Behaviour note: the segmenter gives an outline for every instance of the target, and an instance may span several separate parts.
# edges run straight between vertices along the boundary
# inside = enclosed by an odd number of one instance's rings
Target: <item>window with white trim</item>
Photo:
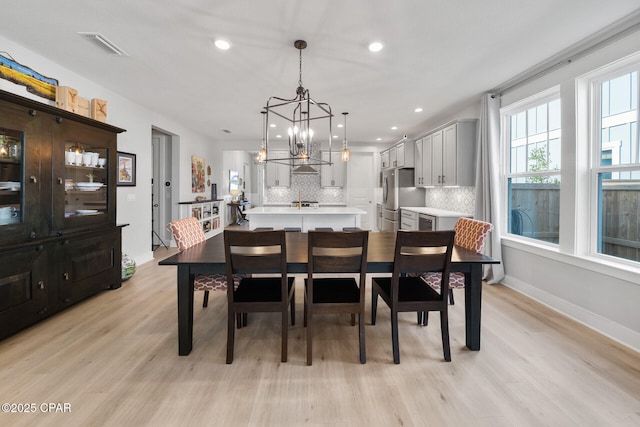
[[[593,125],[591,141],[591,194],[593,194],[592,223],[591,229],[595,231],[593,253],[635,261],[640,261],[640,153],[638,124],[639,118],[638,106],[640,63],[623,69],[611,70],[591,80],[591,121]]]
[[[513,235],[517,235],[550,243],[557,244],[559,239],[560,209],[561,127],[560,96],[555,90],[527,103],[503,110],[503,144],[505,148],[505,156],[506,202],[508,223],[507,232]]]

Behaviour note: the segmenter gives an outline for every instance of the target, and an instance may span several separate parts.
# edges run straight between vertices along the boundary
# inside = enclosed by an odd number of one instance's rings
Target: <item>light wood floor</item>
[[[376,327],[367,322],[367,364],[358,363],[357,327],[350,327],[350,317],[326,316],[316,335],[313,367],[305,366],[305,333],[302,324],[302,280],[297,280],[298,323],[289,330],[289,363],[280,363],[279,316],[252,314],[247,328],[238,331],[234,364],[225,365],[226,329],[226,301],[223,293],[213,293],[208,309],[201,308],[202,294],[196,294],[194,349],[188,357],[177,356],[176,267],[160,267],[154,261],[138,267],[137,273],[118,290],[104,292],[0,343],[0,401],[25,404],[68,403],[71,413],[0,414],[0,426],[297,426],[301,425],[398,426],[450,425],[455,426],[640,426],[640,355],[502,286],[484,286],[482,350],[474,353],[464,349],[464,293],[456,292],[457,304],[451,308],[452,363],[443,362],[439,320],[433,313],[429,327],[417,327],[414,314],[403,315],[400,329],[401,365],[392,363],[389,311],[382,302]],[[159,260],[173,252],[161,247],[155,252]]]

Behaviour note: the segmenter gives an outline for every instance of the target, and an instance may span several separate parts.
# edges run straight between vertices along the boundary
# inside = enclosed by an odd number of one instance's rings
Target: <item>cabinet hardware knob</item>
[[[39,315],[42,315],[46,313],[47,312],[47,308],[46,307],[36,313]]]
[[[38,284],[38,289],[42,289],[41,290],[45,289],[45,286],[44,281],[39,281]]]
[[[63,178],[59,177],[58,176],[57,182],[58,180],[58,184],[63,184],[64,180],[63,182]]]
[[[29,115],[33,117],[35,117],[37,113],[36,110],[32,109],[29,110]]]
[[[36,251],[39,252],[43,250],[44,248],[44,246],[43,245],[39,245],[36,247]]]
[[[37,177],[35,176],[31,176],[29,177],[30,181],[30,182],[35,183],[39,182],[37,181]]]
[[[70,276],[68,272],[67,274],[66,271],[63,275],[64,280],[70,280]]]
[[[29,234],[29,238],[32,240],[36,238],[37,237],[37,233],[35,231],[31,231]]]
[[[60,124],[61,122],[62,124],[63,119],[60,117],[56,117],[55,121]]]

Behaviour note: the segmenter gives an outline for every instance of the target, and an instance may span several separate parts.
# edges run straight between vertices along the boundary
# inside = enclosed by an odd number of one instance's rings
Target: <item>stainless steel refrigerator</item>
[[[382,227],[382,231],[397,231],[399,227],[399,211],[399,207],[424,206],[425,199],[424,190],[420,188],[415,187],[414,180],[414,169],[391,169],[383,171],[382,182],[383,198]]]

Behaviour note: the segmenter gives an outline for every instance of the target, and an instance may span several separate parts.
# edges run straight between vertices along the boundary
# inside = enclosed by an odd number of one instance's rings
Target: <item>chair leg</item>
[[[203,306],[203,308],[206,308],[208,305],[209,291],[204,291]]]
[[[306,327],[307,327],[308,315],[307,305],[307,301],[306,292],[305,294],[304,306],[303,319],[303,326]]]
[[[417,314],[417,324],[419,325],[423,325],[424,312],[418,311]]]
[[[360,361],[361,365],[366,363],[366,353],[365,338],[364,317],[364,313],[362,310],[359,314],[359,341]]]
[[[371,324],[375,326],[376,320],[377,310],[378,296],[377,292],[375,292],[372,288],[371,314]]]
[[[313,331],[313,314],[310,308],[306,312],[307,319],[306,328],[307,350],[307,365],[310,366],[312,365],[312,353]]]
[[[454,305],[454,297],[453,290],[451,287],[449,290],[449,297],[450,305]]]
[[[237,329],[241,329],[243,325],[242,324],[242,313],[237,313],[236,316],[236,325]]]
[[[355,326],[355,313],[351,313],[351,326]]]
[[[399,347],[398,330],[398,315],[397,311],[392,310],[391,317],[392,337],[393,357],[395,365],[400,363]]]
[[[242,323],[243,327],[246,326],[247,326],[248,320],[248,314],[246,313],[242,313]]]
[[[227,346],[227,352],[226,363],[231,364],[233,360],[234,347],[235,323],[235,313],[230,310],[228,312],[228,323]]]
[[[295,287],[292,292],[292,294],[291,298],[289,302],[290,306],[291,318],[291,324],[292,326],[295,325]]]
[[[282,338],[282,355],[281,359],[282,363],[287,362],[287,359],[288,327],[289,313],[288,313],[286,308],[281,312],[282,322],[281,328]]]
[[[429,311],[425,311],[424,313],[423,311],[423,326],[427,326],[428,325],[428,321]]]
[[[451,361],[450,344],[449,336],[448,319],[448,314],[444,310],[440,312],[441,325],[441,329],[443,348],[444,355],[445,361],[449,362]]]

